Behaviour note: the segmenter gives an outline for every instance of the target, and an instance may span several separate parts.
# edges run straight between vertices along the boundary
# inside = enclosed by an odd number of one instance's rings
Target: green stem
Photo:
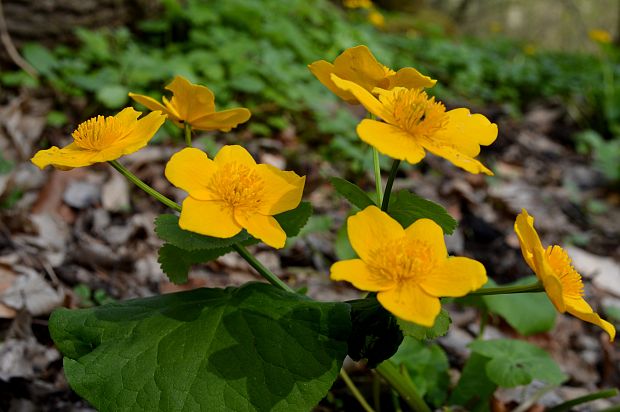
[[[340,376],[353,395],[363,408],[367,412],[375,412],[371,406],[367,402],[361,393],[357,388],[353,382],[344,369],[340,369]]]
[[[385,189],[384,194],[383,200],[381,204],[381,211],[387,212],[388,210],[390,197],[393,185],[394,179],[395,179],[401,160],[395,159],[392,164],[386,185]]]
[[[383,200],[381,180],[381,174],[379,158],[379,154],[376,148],[372,147],[374,172],[376,191],[377,201],[377,205],[382,205]]]
[[[108,163],[134,184],[151,196],[165,205],[177,211],[181,211],[181,206],[172,200],[168,198],[144,182],[132,173],[122,165],[116,160],[113,160],[108,162]]]
[[[394,388],[415,412],[431,412],[430,408],[424,401],[417,391],[411,380],[407,380],[399,371],[393,362],[387,360],[378,365],[375,370]]]
[[[480,322],[478,334],[477,333],[476,339],[480,339],[479,340],[483,338],[485,329],[488,322],[489,315],[488,310],[484,304],[482,310],[481,308],[480,317]]]
[[[188,147],[191,147],[192,145],[192,129],[190,124],[186,122],[184,125],[184,128],[185,142]]]
[[[537,283],[529,285],[519,286],[500,287],[486,288],[480,289],[470,293],[466,296],[474,296],[491,295],[504,294],[525,293],[529,293],[544,292],[545,290],[541,282],[537,282]]]
[[[608,389],[604,390],[579,397],[565,402],[555,406],[547,410],[547,412],[562,412],[571,410],[572,407],[588,402],[599,399],[602,399],[612,397],[618,395],[618,389]]]
[[[273,285],[283,290],[288,292],[295,293],[295,291],[291,288],[268,269],[259,261],[243,246],[237,243],[233,245],[233,248],[262,276]]]

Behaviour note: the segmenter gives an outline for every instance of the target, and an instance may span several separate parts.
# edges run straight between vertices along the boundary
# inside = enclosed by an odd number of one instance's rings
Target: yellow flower
[[[456,297],[462,296],[481,287],[487,280],[485,268],[481,263],[469,258],[448,256],[442,230],[436,223],[428,219],[420,219],[405,229],[387,214],[374,206],[370,206],[350,218],[347,223],[349,239],[353,248],[360,258],[336,262],[331,268],[331,279],[348,281],[361,290],[378,292],[377,298],[383,307],[398,317],[428,327],[432,326],[440,310],[439,297],[445,296]]]
[[[544,248],[534,227],[534,219],[525,209],[517,216],[514,227],[518,237],[524,259],[542,283],[549,298],[559,312],[567,312],[580,319],[594,324],[605,330],[609,335],[612,342],[615,337],[615,329],[613,325],[599,317],[584,299],[583,283],[580,274],[575,270],[567,253],[559,246],[555,245]]]
[[[374,6],[371,0],[343,0],[343,3],[346,8],[354,9],[359,8],[368,9]]]
[[[204,86],[193,84],[181,76],[177,76],[165,88],[174,94],[170,100],[162,96],[163,105],[151,97],[132,93],[128,93],[132,99],[152,110],[160,110],[179,127],[183,128],[185,123],[189,123],[193,129],[206,131],[213,130],[229,131],[238,125],[247,121],[251,115],[250,111],[245,108],[238,108],[215,112],[214,96],[210,89]]]
[[[359,104],[358,97],[352,93],[335,85],[331,77],[333,73],[340,78],[354,82],[369,92],[373,92],[374,88],[390,89],[397,87],[413,88],[432,87],[437,81],[423,75],[414,68],[404,68],[396,72],[378,62],[366,46],[360,45],[346,50],[335,59],[333,64],[323,60],[316,61],[308,66],[310,70],[320,82],[336,95],[351,104]]]
[[[589,36],[592,41],[603,44],[607,44],[611,43],[612,39],[611,35],[608,31],[600,29],[594,29],[589,32]]]
[[[378,28],[381,28],[385,26],[385,19],[382,13],[375,9],[373,9],[369,12],[368,17],[368,19],[371,24]]]
[[[126,108],[116,115],[108,117],[98,116],[81,123],[72,134],[74,141],[61,149],[53,145],[50,149],[38,151],[31,160],[35,165],[42,169],[49,165],[65,170],[117,159],[121,156],[135,152],[145,146],[165,120],[165,116],[159,111],[151,113],[138,120],[141,113],[136,111],[132,108]]]
[[[391,90],[373,89],[379,95],[378,99],[357,83],[332,75],[332,81],[338,87],[354,95],[369,112],[381,118],[383,122],[370,119],[363,120],[356,128],[359,137],[385,155],[414,164],[422,160],[425,155],[425,149],[434,154],[450,161],[457,166],[471,173],[494,174],[474,157],[480,153],[480,145],[490,145],[496,139],[498,130],[496,125],[480,114],[470,114],[468,109],[462,108],[446,111],[445,106],[428,95],[420,88],[409,89],[397,86]]]
[[[212,161],[203,151],[193,148],[186,148],[172,156],[165,169],[165,175],[169,181],[189,194],[182,204],[179,225],[182,229],[219,238],[230,238],[245,228],[251,235],[276,248],[283,247],[287,236],[273,215],[297,208],[301,200],[305,179],[290,171],[281,171],[271,165],[257,164],[249,153],[239,145],[224,146]]]

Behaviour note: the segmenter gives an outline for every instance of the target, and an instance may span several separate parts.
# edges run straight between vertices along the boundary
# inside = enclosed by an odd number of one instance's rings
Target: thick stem
[[[599,399],[602,399],[612,397],[618,395],[618,389],[607,389],[579,397],[565,402],[555,406],[547,410],[549,412],[562,412],[571,410],[572,407],[588,402]]]
[[[375,412],[371,406],[367,402],[361,393],[357,388],[344,369],[340,369],[340,376],[361,406],[366,412]]]
[[[382,189],[381,174],[379,158],[379,154],[376,148],[372,147],[374,172],[376,191],[376,198],[377,196],[376,205],[382,205],[383,200]]]
[[[415,412],[431,412],[431,410],[419,394],[411,381],[406,379],[399,371],[392,361],[387,360],[378,365],[375,370],[394,388]]]
[[[295,293],[295,291],[291,288],[268,269],[249,252],[245,247],[240,244],[234,244],[233,247],[257,272],[273,285],[283,290],[288,292]]]
[[[188,147],[191,147],[192,145],[192,129],[190,124],[186,122],[184,125],[184,130],[185,142]]]
[[[160,193],[144,182],[132,173],[122,165],[116,160],[113,160],[108,162],[108,163],[134,184],[151,196],[165,205],[177,211],[181,211],[181,206],[172,200]]]
[[[383,197],[383,200],[381,204],[381,210],[387,213],[389,206],[389,202],[394,180],[395,179],[401,160],[395,159],[392,164],[386,185]]]
[[[497,287],[480,289],[470,293],[466,296],[476,296],[491,295],[504,294],[525,293],[529,293],[544,292],[545,290],[541,282],[537,282],[537,283],[529,285],[519,286]]]

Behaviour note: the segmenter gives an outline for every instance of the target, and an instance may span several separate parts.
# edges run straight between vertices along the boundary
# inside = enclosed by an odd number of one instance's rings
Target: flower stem
[[[184,130],[185,142],[188,147],[191,147],[192,145],[192,131],[191,126],[190,124],[186,122],[184,125]]]
[[[431,410],[419,394],[411,381],[401,374],[395,364],[389,360],[387,360],[378,365],[375,370],[396,390],[410,407],[416,412],[431,412]]]
[[[520,286],[497,287],[489,288],[484,288],[471,292],[466,296],[476,296],[489,295],[506,294],[525,293],[529,293],[544,292],[545,290],[541,282],[536,282],[538,283],[528,285]]]
[[[377,205],[381,205],[383,201],[382,197],[381,174],[379,159],[379,154],[376,148],[372,147],[373,159],[374,172],[376,191],[377,201]]]
[[[341,368],[340,372],[340,376],[345,383],[348,388],[364,410],[367,412],[375,412],[371,406],[367,402],[361,393],[357,388],[353,382],[344,369]]]
[[[574,406],[578,405],[598,399],[602,399],[612,397],[618,395],[619,392],[618,389],[606,389],[608,390],[603,390],[579,397],[565,402],[548,409],[548,412],[562,412],[571,410]]]
[[[241,244],[238,243],[233,245],[233,248],[262,276],[273,285],[283,290],[288,292],[295,293],[295,291],[291,288],[268,269],[259,261]]]
[[[393,184],[395,178],[401,161],[397,159],[395,159],[392,164],[386,185],[385,189],[384,194],[383,200],[381,204],[381,210],[387,213],[389,206],[389,202]]]
[[[127,169],[116,160],[113,160],[108,162],[108,163],[134,184],[151,196],[165,205],[177,211],[181,211],[181,206],[175,202],[154,189],[136,176]]]

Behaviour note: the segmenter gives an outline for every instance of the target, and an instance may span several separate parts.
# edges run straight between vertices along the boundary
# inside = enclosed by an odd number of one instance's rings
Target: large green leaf
[[[327,392],[336,378],[347,351],[347,340],[350,330],[349,304],[317,302],[302,296],[281,291],[267,284],[251,283],[239,288],[203,289],[117,303],[81,310],[57,309],[50,318],[50,332],[57,346],[64,355],[65,373],[73,389],[101,411],[295,411],[310,410]]]
[[[367,194],[358,186],[344,179],[337,177],[330,177],[329,180],[339,194],[349,201],[353,205],[362,210],[369,206],[376,205]]]
[[[217,248],[187,251],[179,248],[171,244],[166,243],[159,249],[158,258],[162,271],[167,275],[170,281],[176,284],[182,284],[187,282],[189,271],[192,265],[213,260],[231,251],[231,248]]]
[[[555,385],[559,385],[567,378],[555,362],[543,349],[523,341],[511,339],[497,339],[484,341],[474,341],[469,346],[473,351],[490,359],[485,368],[488,377],[496,384],[503,387],[512,387],[529,384],[534,378]]]
[[[403,227],[407,227],[417,220],[423,218],[427,218],[432,220],[439,225],[446,234],[452,234],[457,226],[457,222],[442,206],[414,194],[406,190],[402,190],[392,194],[389,204],[389,215],[399,222]]]
[[[551,330],[554,325],[556,317],[556,311],[547,297],[545,293],[522,293],[520,294],[490,295],[482,296],[482,299],[490,311],[501,316],[516,330],[521,334],[526,336]],[[536,283],[536,277],[530,276],[508,285],[501,285],[506,286],[526,285]],[[485,286],[495,286],[494,281],[490,280]]]
[[[490,411],[490,399],[497,387],[497,384],[490,380],[485,369],[490,359],[475,352],[473,352],[464,367],[456,387],[452,393],[449,400],[449,404],[454,405],[463,405],[468,411],[475,412],[486,412]]]
[[[412,337],[418,340],[426,340],[435,339],[446,334],[452,321],[448,312],[443,307],[435,320],[435,323],[430,328],[406,321],[402,319],[398,318],[398,324],[404,335]]]

